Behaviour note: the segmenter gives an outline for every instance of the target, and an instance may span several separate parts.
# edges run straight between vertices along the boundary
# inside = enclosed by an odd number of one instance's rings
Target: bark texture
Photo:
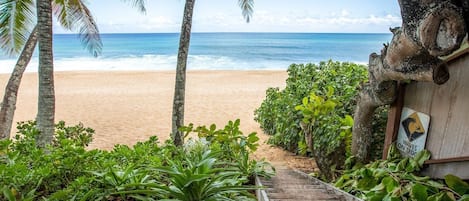
[[[439,0],[399,0],[403,22],[402,27],[391,29],[393,37],[390,43],[384,46],[380,55],[374,53],[370,55],[369,66],[369,82],[362,88],[354,118],[352,146],[352,152],[360,162],[367,162],[369,158],[372,139],[372,119],[375,109],[379,106],[391,104],[396,98],[397,81],[432,81],[437,84],[443,84],[450,78],[447,66],[439,57],[450,54],[459,48],[467,31],[468,11],[469,5],[468,0],[443,1]]]
[[[37,25],[31,33],[21,53],[10,77],[6,87],[0,111],[0,139],[9,139],[15,111],[16,107],[17,97],[18,91],[21,81],[24,72],[32,57],[35,48],[37,43]]]
[[[38,27],[38,41],[39,53],[38,84],[39,88],[38,95],[38,111],[36,119],[38,128],[40,133],[37,137],[37,145],[41,147],[51,143],[53,138],[54,132],[55,101],[54,83],[53,64],[52,30],[52,17],[51,0],[38,0],[37,3]]]
[[[183,20],[181,30],[178,53],[176,73],[175,86],[175,90],[173,102],[172,121],[172,131],[171,136],[175,145],[179,146],[183,145],[184,141],[184,137],[182,132],[178,130],[181,126],[184,126],[184,113],[185,97],[186,75],[186,68],[190,42],[191,32],[192,19],[195,0],[186,0],[185,4]]]

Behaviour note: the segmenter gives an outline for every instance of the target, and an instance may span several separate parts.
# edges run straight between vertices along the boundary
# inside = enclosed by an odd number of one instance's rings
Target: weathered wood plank
[[[455,68],[449,68],[451,77],[448,82],[442,85],[438,86],[435,85],[431,86],[434,90],[432,98],[432,103],[430,111],[431,119],[430,127],[427,138],[426,149],[432,153],[432,159],[439,159],[442,157],[440,155],[443,141],[447,135],[446,130],[449,119],[451,119],[448,112],[449,112],[452,106],[450,102],[451,102],[452,98],[447,92],[454,91],[456,81],[458,76],[454,74]]]
[[[445,137],[442,142],[442,147],[440,151],[440,158],[456,157],[461,156],[469,155],[469,152],[464,152],[464,146],[469,128],[469,121],[468,117],[469,111],[469,78],[469,71],[467,67],[469,63],[469,57],[467,56],[457,60],[451,64],[450,72],[454,78],[451,83],[455,86],[451,91],[447,91],[447,94],[450,98],[450,109],[448,112],[448,121],[445,132]]]
[[[427,139],[426,147],[432,154],[432,158],[433,162],[449,162],[441,164],[431,164],[424,170],[423,174],[436,178],[442,178],[447,174],[451,173],[465,179],[469,179],[469,172],[467,168],[469,166],[469,162],[453,162],[453,158],[469,158],[469,78],[469,53],[460,58],[452,61],[449,65],[449,69],[451,77],[448,82],[443,85],[437,86],[433,86],[434,88],[431,107],[429,111],[432,118],[429,133]],[[422,104],[413,102],[409,100],[410,105]],[[416,91],[411,91],[408,86],[407,91],[411,94]],[[425,83],[415,83],[420,85]],[[419,87],[414,87],[414,89],[419,89]]]
[[[469,173],[468,169],[469,165],[469,162],[453,162],[451,163],[437,164],[433,164],[428,167],[428,168],[424,169],[422,173],[425,175],[431,176],[433,178],[444,178],[444,176],[448,174],[452,174],[464,179],[468,179],[469,177]]]
[[[413,82],[409,84],[408,84],[406,88],[406,91],[404,99],[404,106],[423,113],[430,114],[431,110],[432,99],[433,93],[433,89],[435,85],[434,83],[426,82]]]

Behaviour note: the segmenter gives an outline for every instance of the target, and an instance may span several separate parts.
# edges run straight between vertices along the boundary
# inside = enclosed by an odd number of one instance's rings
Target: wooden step
[[[299,171],[285,167],[276,167],[277,171],[275,176],[269,179],[259,178],[257,182],[264,187],[262,193],[258,192],[258,200],[263,201],[312,201],[316,200],[321,201],[360,201],[360,200],[330,185]]]

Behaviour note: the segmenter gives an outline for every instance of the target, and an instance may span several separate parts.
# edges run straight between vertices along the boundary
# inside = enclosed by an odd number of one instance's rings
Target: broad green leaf
[[[386,188],[387,193],[388,192],[390,192],[394,191],[395,188],[399,186],[399,183],[392,178],[393,177],[388,176],[388,177],[383,178],[382,182]]]
[[[402,160],[397,164],[397,169],[395,170],[399,171],[403,171],[406,170],[407,164],[409,162],[409,158],[406,158]]]
[[[345,115],[345,118],[343,120],[343,124],[349,126],[353,126],[354,122],[353,118],[351,118],[353,117],[349,115]]]
[[[216,130],[216,125],[214,124],[213,123],[210,127],[210,131],[212,131]]]
[[[325,96],[329,97],[332,97],[334,93],[334,88],[332,86],[328,86],[327,88],[328,92],[327,90],[327,95]]]
[[[448,192],[440,192],[440,193],[433,195],[429,197],[428,197],[427,201],[455,201],[454,196],[452,193]]]
[[[419,168],[421,168],[426,160],[430,159],[431,155],[431,153],[427,150],[423,150],[419,152],[414,156],[413,161],[414,159],[417,163]]]
[[[432,187],[439,189],[443,188],[446,186],[441,183],[431,180],[428,181],[426,183]]]
[[[426,201],[428,197],[428,193],[427,192],[428,188],[421,184],[417,183],[416,184],[412,186],[411,193],[411,197],[416,200],[419,201]]]
[[[306,105],[304,106],[308,105],[309,100],[308,99],[307,97],[303,98],[302,101],[303,105]]]
[[[16,198],[12,192],[12,190],[11,190],[6,186],[4,186],[3,190],[3,194],[8,200],[9,201],[16,201]]]
[[[418,181],[425,182],[430,180],[430,177],[429,176],[425,176],[423,177],[417,176],[413,174],[411,174],[411,176],[413,180]]]
[[[388,194],[381,200],[386,201],[401,201],[400,197],[394,196],[390,194]]]
[[[468,193],[469,193],[469,184],[465,182],[458,177],[451,174],[449,174],[445,176],[445,182],[448,186],[450,188],[460,195],[462,195]]]
[[[334,183],[335,188],[336,187],[338,188],[342,188],[346,185],[343,185],[346,183],[343,183],[349,179],[348,177],[347,179],[348,175],[346,174],[342,176]]]
[[[388,170],[386,170],[382,168],[377,168],[375,169],[373,174],[375,178],[382,178],[388,175],[389,175],[389,174]]]
[[[469,194],[464,194],[466,195],[461,196],[461,198],[457,200],[460,201],[469,201]]]
[[[386,195],[386,193],[384,192],[377,192],[371,191],[373,192],[370,192],[366,194],[367,200],[372,201],[382,201]]]
[[[410,172],[411,173],[416,171],[420,169],[418,163],[414,160],[410,159],[407,164],[405,170],[406,172]]]
[[[359,180],[357,184],[357,188],[361,190],[368,190],[372,188],[377,185],[377,181],[375,179],[372,175],[371,171],[367,169],[364,169],[361,173],[361,175],[363,178]]]
[[[369,191],[384,191],[386,188],[385,184],[381,183],[380,184],[370,189]]]

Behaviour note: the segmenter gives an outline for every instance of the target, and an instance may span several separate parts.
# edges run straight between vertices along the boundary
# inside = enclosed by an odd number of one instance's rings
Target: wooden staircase
[[[257,182],[264,186],[264,190],[259,191],[257,196],[259,201],[317,201],[315,200],[324,201],[357,201],[358,199],[342,191],[341,191],[330,185],[312,177],[302,172],[285,167],[277,167],[276,175],[270,179],[259,178]]]

